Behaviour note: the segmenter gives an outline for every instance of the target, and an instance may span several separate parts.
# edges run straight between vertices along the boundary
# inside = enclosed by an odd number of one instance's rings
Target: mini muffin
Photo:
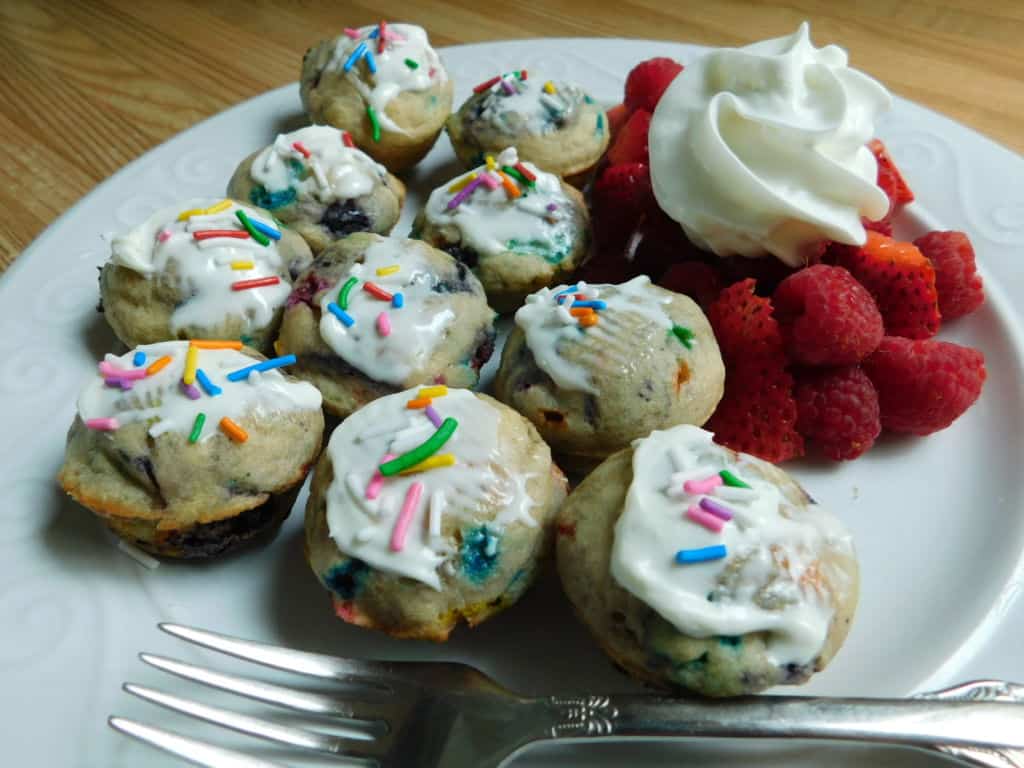
[[[564,467],[584,471],[651,431],[685,423],[702,425],[716,408],[724,389],[724,367],[712,329],[700,308],[689,298],[652,285],[645,275],[619,285],[583,283],[542,290],[528,297],[525,305],[515,315],[515,327],[507,340],[495,382],[496,396],[532,421]]]
[[[302,102],[311,122],[331,125],[349,131],[358,146],[395,173],[414,166],[432,147],[452,108],[453,86],[437,53],[430,46],[426,33],[421,27],[408,24],[382,24],[346,30],[343,35],[320,43],[306,52],[303,60],[300,88]]]
[[[575,186],[582,187],[609,144],[609,133],[604,110],[576,84],[552,80],[521,70],[492,78],[474,88],[474,94],[446,121],[446,128],[458,159],[467,167],[481,164],[486,154],[496,154],[506,147],[515,146],[521,159],[532,163],[544,170],[561,176]]]
[[[347,134],[329,126],[310,126],[288,134],[279,134],[273,144],[247,157],[236,170],[228,186],[228,194],[233,198],[250,201],[273,212],[280,221],[303,237],[315,254],[335,240],[353,232],[366,231],[388,234],[398,221],[405,195],[405,186],[381,165],[353,145]]]
[[[294,354],[299,358],[291,372],[315,384],[323,394],[326,409],[342,419],[373,399],[421,384],[444,384],[454,387],[473,387],[479,381],[479,369],[493,354],[495,313],[488,305],[480,282],[462,263],[420,241],[359,232],[329,246],[298,279],[286,309],[277,346],[278,354]]]
[[[298,489],[318,454],[324,425],[320,395],[313,386],[293,379],[280,371],[287,359],[268,360],[235,342],[200,342],[170,341],[141,347],[121,356],[108,355],[79,397],[76,417],[69,431],[64,464],[57,479],[67,493],[102,519],[118,536],[152,554],[174,558],[203,558],[227,552],[263,533],[275,530],[289,513]]]
[[[830,663],[847,636],[858,600],[859,571],[851,536],[835,516],[817,504],[789,475],[767,462],[714,444],[711,433],[685,425],[654,433],[606,460],[575,489],[558,515],[557,564],[566,593],[583,621],[615,664],[641,681],[656,687],[719,697],[752,694],[776,684],[800,684]]]
[[[409,390],[378,399],[353,414],[335,430],[313,476],[305,518],[307,558],[318,579],[330,591],[336,615],[348,623],[380,630],[396,637],[445,641],[460,619],[473,627],[517,601],[533,580],[541,559],[550,551],[553,519],[566,494],[566,481],[534,428],[517,413],[486,396],[439,386]]]
[[[173,339],[235,339],[267,353],[279,326],[292,277],[312,261],[311,251],[299,234],[283,229],[266,211],[229,200],[193,200],[155,212],[144,223],[113,239],[111,257],[100,273],[101,304],[105,317],[118,338],[129,347]]]
[[[589,216],[581,194],[552,174],[544,172],[531,163],[520,162],[515,148],[508,148],[468,174],[434,190],[414,223],[412,235],[446,251],[471,268],[483,283],[490,305],[500,312],[511,311],[520,306],[527,294],[564,280],[588,255],[590,235]]]

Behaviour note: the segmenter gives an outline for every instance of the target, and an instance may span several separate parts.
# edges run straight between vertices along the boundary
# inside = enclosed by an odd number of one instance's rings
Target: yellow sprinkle
[[[276,356],[282,356],[282,346],[280,340],[275,340],[273,344],[273,348]]]
[[[202,215],[208,215],[218,213],[228,209],[233,205],[232,200],[225,199],[207,208],[203,209],[196,208],[183,211],[177,217],[177,221],[183,221],[187,220],[193,216]]]
[[[376,268],[376,276],[385,276],[396,273],[400,270],[400,265],[396,265],[398,264],[384,267]]]
[[[204,213],[203,209],[194,208],[196,209],[189,209],[179,213],[176,220],[179,221],[183,221],[187,220],[193,216],[200,215]]]
[[[417,398],[431,398],[442,397],[448,394],[448,388],[444,385],[437,385],[421,388],[418,392]]]
[[[450,453],[445,454],[436,454],[407,469],[400,471],[398,475],[405,475],[418,473],[437,468],[452,466],[456,464],[455,456]]]
[[[209,207],[205,211],[206,214],[215,214],[226,210],[232,206],[232,201],[228,199],[225,199],[214,205]]]
[[[233,270],[248,270],[254,268],[254,261],[246,261],[234,261],[229,264]]]
[[[477,173],[473,172],[465,176],[453,184],[448,188],[448,192],[452,193],[456,193],[462,190],[464,187],[477,178]]]
[[[182,379],[185,385],[189,385],[194,384],[196,377],[196,373],[199,349],[193,345],[189,345],[186,355],[184,372]]]
[[[544,91],[549,94],[553,94],[557,93],[557,89],[553,83],[554,82],[550,81],[545,82],[543,88]]]
[[[489,154],[486,158],[486,165],[488,170],[495,170],[497,167],[494,157]]]

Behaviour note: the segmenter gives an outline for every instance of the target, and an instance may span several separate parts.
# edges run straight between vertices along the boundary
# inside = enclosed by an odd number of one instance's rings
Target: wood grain
[[[342,28],[393,17],[424,25],[436,46],[501,39],[552,36],[612,36],[665,39],[715,45],[736,45],[791,32],[802,18],[810,20],[816,42],[837,42],[849,49],[854,65],[878,78],[895,92],[951,116],[1017,151],[1024,151],[1024,49],[1024,4],[1016,0],[849,0],[798,0],[786,3],[628,0],[605,4],[588,0],[525,0],[512,4],[491,4],[470,0],[395,0],[336,2],[241,2],[237,0],[160,2],[153,0],[6,0],[0,4],[0,200],[0,270],[4,269],[41,230],[95,185],[134,158],[196,122],[242,100],[295,80],[303,50]]]

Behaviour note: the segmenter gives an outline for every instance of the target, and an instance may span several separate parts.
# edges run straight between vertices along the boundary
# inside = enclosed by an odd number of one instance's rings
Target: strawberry
[[[605,111],[606,120],[608,125],[609,135],[613,143],[619,131],[626,121],[629,115],[629,112],[624,104],[619,104]]]
[[[936,284],[940,312],[943,318],[952,319],[966,315],[976,310],[984,301],[984,290],[981,277],[977,274],[973,246],[965,233],[956,231],[931,231],[913,242],[931,262],[936,272]]]
[[[773,315],[773,308],[770,299],[754,295],[755,280],[748,279],[735,283],[724,290],[708,311],[708,318],[714,330],[718,344],[726,363],[752,356],[760,356],[785,360],[782,336],[778,323]]]
[[[877,183],[890,199],[890,212],[905,204],[913,201],[915,197],[882,141],[876,138],[869,142],[867,146],[876,157],[878,168]]]
[[[626,79],[624,104],[629,111],[641,109],[653,112],[661,96],[676,76],[683,70],[683,66],[670,58],[656,57],[639,63],[630,72]]]
[[[648,132],[651,120],[651,113],[645,110],[637,110],[630,115],[616,136],[615,141],[607,153],[607,160],[612,165],[631,163],[649,163],[648,138]]]
[[[916,339],[930,338],[938,331],[941,316],[939,310],[935,271],[931,263],[914,244],[896,241],[877,232],[867,231],[867,242],[859,248],[847,246],[833,248],[830,253],[836,264],[846,268],[874,297],[882,316],[886,334]]]

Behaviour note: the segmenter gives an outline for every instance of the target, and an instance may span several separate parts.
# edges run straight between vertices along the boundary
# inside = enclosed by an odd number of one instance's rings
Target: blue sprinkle
[[[249,217],[249,220],[253,228],[270,238],[276,240],[280,240],[282,236],[280,231],[256,219]]]
[[[377,68],[374,56],[371,50],[367,50],[365,54],[366,63],[368,68],[371,73],[377,73]]]
[[[578,290],[578,284],[574,284],[554,295],[557,296],[555,297],[575,292]]]
[[[147,359],[146,354],[140,350],[134,353],[133,360],[133,365],[136,367],[140,367],[144,365]]]
[[[267,209],[276,209],[287,205],[295,201],[297,194],[293,188],[284,189],[271,192],[261,185],[256,185],[250,192],[250,201],[257,206]]]
[[[296,363],[296,356],[293,354],[267,360],[232,372],[227,374],[227,379],[234,382],[246,379],[254,371],[262,372]]]
[[[693,564],[721,559],[726,557],[727,553],[727,549],[725,545],[716,545],[707,547],[695,549],[686,549],[678,551],[675,557],[676,564]]]
[[[593,98],[588,95],[584,95],[584,99],[585,103],[590,104],[594,103]]]
[[[369,39],[377,39],[379,35],[379,26],[374,28],[368,36]]]
[[[222,394],[222,388],[212,383],[207,374],[201,369],[196,369],[196,378],[206,393],[210,396],[216,396]]]
[[[366,44],[361,42],[351,54],[343,66],[343,72],[348,73],[352,68],[368,51]]]
[[[327,587],[339,597],[344,600],[354,599],[361,591],[370,572],[369,566],[364,562],[358,559],[350,559],[334,567],[324,575],[324,581]]]
[[[464,533],[463,540],[460,550],[462,570],[469,579],[475,582],[482,582],[488,578],[497,565],[499,555],[498,536],[484,525]]]
[[[597,310],[603,310],[607,308],[606,302],[602,300],[589,300],[585,301],[575,301],[572,306],[582,308],[591,308]]]
[[[404,295],[400,292],[396,292],[393,296],[392,303],[393,308],[402,308],[404,305]]]
[[[334,302],[330,302],[326,308],[347,327],[351,327],[355,322],[354,318]]]

